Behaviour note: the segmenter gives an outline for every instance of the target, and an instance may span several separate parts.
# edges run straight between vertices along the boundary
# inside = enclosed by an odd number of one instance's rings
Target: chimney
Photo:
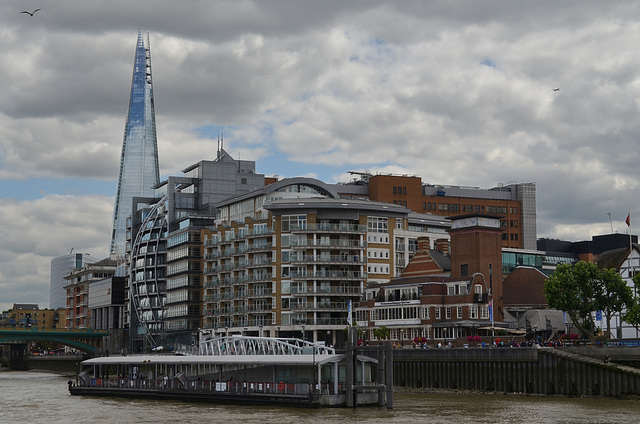
[[[449,254],[449,241],[446,239],[436,239],[435,241],[436,249],[440,251],[444,254]]]
[[[429,252],[430,248],[430,241],[429,237],[427,237],[421,236],[423,237],[418,237],[417,242],[417,252]]]

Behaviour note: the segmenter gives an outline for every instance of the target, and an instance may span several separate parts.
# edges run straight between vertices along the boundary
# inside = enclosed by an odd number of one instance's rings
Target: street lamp
[[[301,325],[302,331],[302,339],[304,343],[305,340],[305,324],[303,324]]]
[[[281,328],[279,325],[277,328],[277,336],[275,336],[279,338],[280,336],[280,332]]]
[[[263,327],[261,324],[259,327],[259,337],[262,337],[262,331]]]
[[[225,337],[228,337],[228,326],[225,326]]]

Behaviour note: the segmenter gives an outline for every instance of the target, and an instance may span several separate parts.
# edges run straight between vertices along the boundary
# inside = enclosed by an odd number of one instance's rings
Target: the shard
[[[148,32],[146,43],[140,30],[137,39],[128,114],[124,134],[116,199],[114,210],[113,228],[110,252],[116,254],[119,260],[123,259],[127,250],[127,219],[132,213],[132,198],[137,197],[154,197],[154,191],[152,187],[159,183],[159,166],[155,119],[149,38]]]

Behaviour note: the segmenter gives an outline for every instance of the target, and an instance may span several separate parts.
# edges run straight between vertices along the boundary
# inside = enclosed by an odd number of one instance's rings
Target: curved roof
[[[328,198],[340,198],[339,194],[334,187],[314,178],[298,177],[286,178],[258,189],[236,196],[225,199],[217,203],[216,206],[219,207],[231,204],[262,195],[274,192],[284,187],[296,185],[306,185],[314,188],[319,191],[327,194]]]

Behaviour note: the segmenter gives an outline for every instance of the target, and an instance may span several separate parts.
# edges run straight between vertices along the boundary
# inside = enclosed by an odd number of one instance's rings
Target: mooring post
[[[356,328],[350,326],[348,329],[347,343],[346,356],[346,379],[345,383],[346,397],[346,406],[350,408],[354,407],[354,360],[354,355],[355,345],[354,341],[356,332]]]
[[[393,355],[394,353],[391,346],[391,342],[386,342],[385,357],[385,380],[387,395],[387,409],[393,409]]]

